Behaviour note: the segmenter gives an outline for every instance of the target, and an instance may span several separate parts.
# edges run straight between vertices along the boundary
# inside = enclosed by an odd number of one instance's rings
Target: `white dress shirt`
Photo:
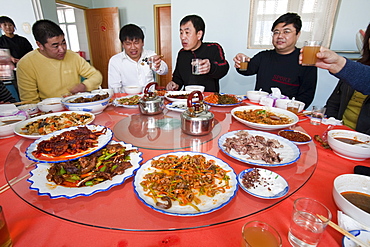
[[[164,75],[168,73],[168,66],[162,59],[160,67],[157,71],[153,71],[144,59],[156,55],[155,51],[147,50],[143,49],[142,54],[138,62],[131,59],[124,51],[113,56],[111,58],[108,65],[108,88],[120,88],[120,91],[124,93],[123,86],[134,85],[146,86],[149,83],[155,81],[154,76],[154,72],[160,75]]]

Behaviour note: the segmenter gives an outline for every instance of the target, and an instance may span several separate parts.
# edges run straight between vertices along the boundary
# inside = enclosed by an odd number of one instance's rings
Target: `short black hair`
[[[192,22],[193,25],[196,31],[196,32],[201,31],[203,32],[203,34],[201,38],[202,41],[205,33],[205,23],[201,17],[197,15],[187,15],[189,16],[185,16],[180,22],[180,27],[185,24],[189,22],[189,21]]]
[[[131,41],[136,40],[140,40],[144,41],[144,34],[141,28],[134,24],[127,24],[121,28],[119,35],[119,38],[121,42],[122,43],[127,40]]]
[[[14,22],[10,17],[5,16],[1,16],[0,19],[0,24],[6,23],[10,23],[13,24],[14,28],[15,27],[15,23]]]
[[[296,13],[287,13],[282,15],[276,20],[275,21],[272,26],[271,31],[273,31],[276,26],[281,23],[285,23],[284,27],[285,26],[291,24],[295,27],[296,31],[296,35],[297,34],[300,32],[302,25],[301,17]]]
[[[35,40],[39,42],[43,45],[47,43],[47,39],[59,36],[64,35],[64,33],[62,29],[61,29],[59,25],[49,20],[43,19],[45,20],[39,20],[34,23],[32,27],[32,30]]]

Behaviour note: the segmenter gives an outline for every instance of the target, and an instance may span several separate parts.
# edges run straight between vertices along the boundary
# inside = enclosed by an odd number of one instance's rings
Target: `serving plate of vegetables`
[[[31,182],[30,189],[37,191],[39,195],[45,195],[51,198],[74,198],[80,196],[90,196],[98,192],[106,191],[125,182],[128,178],[132,177],[134,173],[139,167],[142,160],[141,154],[137,148],[123,142],[119,142],[111,141],[106,147],[95,153],[77,160],[58,163],[39,163],[35,169],[30,172],[32,176],[26,181]]]
[[[141,201],[146,205],[154,210],[165,214],[179,216],[194,216],[207,214],[218,210],[228,204],[235,197],[238,187],[238,185],[235,172],[227,163],[211,155],[195,152],[187,152],[183,151],[164,154],[158,156],[148,161],[140,167],[135,176],[134,181],[134,186],[135,192]]]
[[[229,107],[233,106],[240,105],[244,99],[235,95],[231,94],[217,93],[212,93],[204,98],[204,102],[209,105],[213,106],[222,107]]]

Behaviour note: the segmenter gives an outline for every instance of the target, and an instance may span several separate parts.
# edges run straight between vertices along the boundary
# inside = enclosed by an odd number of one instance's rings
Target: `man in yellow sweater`
[[[69,93],[74,93],[95,90],[101,85],[102,79],[102,74],[76,53],[67,49],[66,41],[62,30],[58,25],[51,21],[47,20],[39,20],[33,25],[32,30],[34,37],[39,48],[30,52],[19,61],[17,67],[17,75],[20,97],[21,101],[28,101],[37,102],[47,98],[56,97],[60,97]],[[82,83],[81,78],[86,78]]]

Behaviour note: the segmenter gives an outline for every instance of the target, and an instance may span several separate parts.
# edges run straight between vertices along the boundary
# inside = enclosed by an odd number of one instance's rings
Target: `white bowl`
[[[80,97],[89,98],[90,98],[96,95],[97,94],[86,93],[82,93],[84,94],[78,94],[64,98],[63,97],[62,102],[67,109],[71,111],[83,111],[90,112],[96,114],[98,114],[102,112],[108,105],[111,97],[106,98],[102,100],[92,102],[80,103],[69,103],[72,101]]]
[[[26,116],[20,115],[16,115],[12,116],[0,117],[0,139],[10,137],[14,135],[14,129],[15,125],[22,121],[26,120]],[[14,120],[14,122],[7,125],[8,121],[11,121]]]
[[[23,104],[25,105],[21,105],[17,106],[18,109],[24,111],[25,111],[30,115],[34,114],[38,112],[39,112],[39,110],[37,106],[37,104]]]
[[[330,130],[328,133],[328,142],[329,146],[333,149],[334,153],[344,158],[352,160],[361,161],[370,158],[370,147],[362,147],[362,146],[345,143],[334,138],[343,138],[352,139],[364,142],[366,141],[370,141],[370,136],[365,134],[354,131],[348,130],[343,130],[337,129],[335,130]]]
[[[189,92],[196,91],[204,92],[205,88],[204,86],[200,85],[187,85],[189,86],[185,86],[185,91],[191,91]]]
[[[62,111],[65,109],[63,104],[61,102],[62,98],[47,98],[37,104],[38,109],[43,112],[57,112]]]
[[[370,178],[369,176],[354,174],[344,174],[335,178],[334,182],[333,193],[334,200],[338,208],[346,214],[361,223],[368,226],[370,221],[370,214],[362,210],[351,203],[340,194],[346,192],[359,192],[364,193],[370,195]]]
[[[133,85],[129,86],[123,86],[123,89],[125,93],[130,94],[138,94],[142,93],[143,89],[143,86],[138,86]]]
[[[270,93],[262,91],[247,91],[246,96],[247,94],[247,97],[250,101],[255,103],[259,103],[259,100],[260,102],[261,97],[266,96]]]
[[[287,99],[277,99],[275,103],[275,107],[282,109],[285,109],[286,111],[288,103],[292,101],[293,100]],[[293,101],[297,104],[298,104],[298,112],[304,111],[303,110],[305,105],[306,104],[300,101],[295,101],[297,100]]]
[[[113,89],[99,89],[91,91],[91,93],[96,94],[101,93],[99,94],[103,94],[108,93],[110,97],[112,97],[114,93]]]

